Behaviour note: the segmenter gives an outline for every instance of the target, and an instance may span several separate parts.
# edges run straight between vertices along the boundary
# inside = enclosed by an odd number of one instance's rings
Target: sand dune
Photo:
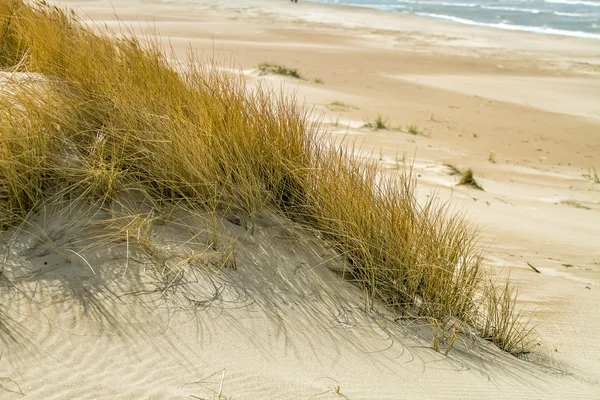
[[[600,318],[597,302],[600,285],[600,186],[587,176],[593,166],[600,170],[599,69],[598,42],[473,28],[374,11],[281,1],[201,1],[191,4],[92,0],[63,2],[88,17],[117,27],[114,11],[137,31],[147,31],[149,21],[181,57],[189,48],[225,59],[227,65],[243,71],[249,87],[260,81],[288,90],[310,105],[339,140],[348,132],[392,174],[405,165],[413,164],[421,196],[435,195],[452,201],[482,227],[482,239],[490,248],[487,268],[520,284],[521,307],[537,311],[534,320],[542,341],[524,361],[464,335],[447,357],[431,349],[431,329],[421,320],[400,320],[382,306],[367,314],[360,289],[339,278],[340,262],[320,238],[267,211],[259,217],[255,237],[224,219],[221,228],[237,241],[237,268],[210,269],[204,265],[191,265],[182,290],[167,302],[156,287],[141,250],[122,243],[81,252],[90,215],[84,207],[39,216],[25,232],[3,231],[0,254],[6,255],[1,303],[9,305],[1,321],[0,397],[10,399],[183,399],[196,398],[271,399],[530,398],[588,399],[600,396],[600,345],[596,339]],[[200,248],[202,236],[190,244],[189,232],[167,222],[154,239],[177,254]],[[308,80],[257,75],[253,70],[261,61],[273,61],[298,69]],[[473,169],[485,192],[455,186],[457,178],[448,174],[442,163]],[[40,238],[48,235],[64,245],[64,259],[42,246]],[[394,129],[374,131],[360,126],[381,114]],[[422,134],[408,134],[406,126],[415,124]],[[352,106],[338,110],[330,104],[340,101]]]
[[[316,238],[280,218],[267,213],[260,216],[254,237],[242,228],[225,221],[222,229],[237,238],[237,270],[224,269],[217,273],[201,265],[191,265],[184,285],[167,301],[144,270],[145,253],[131,244],[127,253],[125,242],[81,253],[81,237],[88,235],[86,208],[79,207],[71,213],[78,217],[77,222],[53,219],[49,226],[44,224],[55,211],[34,220],[32,229],[13,237],[6,276],[16,287],[3,290],[3,301],[9,304],[5,327],[15,338],[3,352],[3,371],[14,385],[4,385],[6,398],[21,398],[20,391],[28,398],[191,398],[214,398],[220,392],[228,398],[336,398],[340,397],[396,399],[403,392],[415,397],[470,398],[485,396],[524,398],[544,394],[585,399],[588,385],[579,378],[564,376],[559,368],[521,361],[490,346],[463,336],[448,358],[430,349],[430,331],[421,320],[398,321],[382,307],[365,314],[359,289],[341,280],[333,271],[342,269],[341,263],[330,258],[332,253]],[[203,237],[189,243],[189,230],[166,224],[155,239],[176,253],[199,247]],[[60,247],[81,254],[93,268],[73,254],[67,263],[38,243],[42,232],[66,245]]]

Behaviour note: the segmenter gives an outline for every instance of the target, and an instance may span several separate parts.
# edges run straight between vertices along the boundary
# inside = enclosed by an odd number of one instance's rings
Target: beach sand
[[[202,278],[205,290],[194,314],[158,300],[120,294],[144,289],[144,282],[123,270],[124,249],[99,249],[86,255],[95,272],[75,256],[69,265],[33,247],[35,232],[21,234],[14,243],[9,279],[19,288],[1,301],[10,305],[0,330],[5,342],[0,363],[0,397],[10,399],[172,399],[207,398],[260,399],[376,399],[431,398],[588,399],[600,397],[600,307],[600,184],[593,182],[593,167],[600,168],[600,41],[483,29],[370,10],[281,1],[205,1],[173,3],[93,0],[61,2],[88,19],[145,33],[155,29],[181,59],[191,49],[243,73],[249,87],[260,81],[293,94],[315,112],[337,141],[357,139],[361,151],[378,159],[392,173],[412,164],[421,196],[435,195],[454,204],[481,227],[481,239],[490,248],[486,266],[500,277],[508,276],[519,285],[521,308],[535,312],[533,320],[541,341],[523,361],[485,344],[462,337],[448,356],[431,350],[430,329],[421,321],[396,321],[382,308],[366,314],[361,290],[341,280],[325,246],[316,252],[311,236],[279,217],[263,213],[255,237],[249,237],[232,224],[223,228],[239,235],[238,270]],[[256,66],[261,62],[273,62],[298,69],[306,80],[259,75]],[[450,175],[446,163],[462,169],[472,168],[484,192],[455,185],[459,177]],[[41,219],[38,225],[67,241],[77,235],[77,224]],[[361,126],[381,115],[393,129],[376,131]],[[172,243],[185,243],[189,234],[172,226]],[[352,105],[345,108],[331,106],[334,101]],[[419,134],[408,133],[409,125],[416,126]]]

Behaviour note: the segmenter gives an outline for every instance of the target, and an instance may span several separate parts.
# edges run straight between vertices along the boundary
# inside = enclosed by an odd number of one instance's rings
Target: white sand
[[[442,199],[451,198],[482,226],[482,239],[491,246],[488,266],[502,275],[511,267],[511,278],[520,284],[522,307],[539,310],[534,319],[543,342],[525,362],[463,336],[448,357],[431,350],[430,333],[423,321],[393,322],[384,309],[366,315],[360,291],[330,270],[338,267],[318,241],[268,213],[262,216],[255,237],[226,222],[224,228],[239,239],[238,269],[207,274],[212,268],[195,268],[199,281],[185,286],[201,303],[195,313],[175,305],[189,305],[182,296],[166,303],[157,295],[122,296],[129,291],[155,288],[132,247],[129,263],[125,243],[82,253],[97,274],[76,254],[86,243],[77,243],[85,215],[75,216],[72,227],[56,217],[36,219],[39,227],[12,238],[13,231],[4,233],[0,254],[8,254],[2,302],[9,307],[0,329],[3,346],[0,367],[1,398],[25,398],[38,399],[215,398],[222,383],[222,395],[236,399],[374,399],[429,398],[589,399],[600,397],[600,360],[598,291],[600,286],[600,186],[583,177],[593,165],[600,170],[599,65],[598,42],[474,28],[379,12],[313,4],[265,0],[185,3],[113,2],[121,20],[142,30],[150,20],[182,56],[189,43],[200,51],[235,60],[234,65],[249,71],[262,61],[275,61],[297,69],[310,79],[322,78],[323,84],[285,79],[287,87],[322,113],[333,131],[345,132],[346,123],[354,127],[350,132],[394,172],[398,156],[414,162],[423,196],[436,189]],[[456,180],[440,165],[444,162],[472,168],[486,192],[453,187]],[[106,0],[64,3],[115,27],[112,7]],[[395,130],[374,132],[357,128],[380,113],[395,126],[416,124],[429,138]],[[201,240],[183,246],[191,234],[169,225],[155,240],[173,248],[201,249]],[[38,243],[42,232],[54,239],[71,263]],[[324,106],[338,99],[358,107],[347,111],[330,111]],[[589,210],[559,203],[571,199]],[[249,86],[260,78],[247,72]],[[496,164],[487,161],[490,151],[495,153]],[[279,86],[280,78],[265,78]],[[542,271],[535,274],[527,262]]]

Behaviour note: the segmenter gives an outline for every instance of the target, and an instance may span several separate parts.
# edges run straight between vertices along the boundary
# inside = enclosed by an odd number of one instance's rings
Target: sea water
[[[600,40],[600,0],[312,0],[317,2],[371,8],[385,11],[405,13],[446,21],[463,24],[511,30],[517,30],[537,33],[580,37]]]

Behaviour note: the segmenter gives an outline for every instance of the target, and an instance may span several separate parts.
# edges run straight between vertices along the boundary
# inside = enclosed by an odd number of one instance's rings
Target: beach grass
[[[474,189],[483,190],[482,186],[475,180],[473,169],[469,168],[463,172],[461,177],[457,185],[468,186],[474,188]]]
[[[283,65],[275,63],[267,62],[263,62],[258,65],[258,68],[260,75],[266,75],[273,74],[277,75],[288,76],[299,79],[302,79],[302,77],[298,70],[293,68],[289,68]],[[323,81],[319,79],[319,81],[315,80],[315,83],[323,83]]]
[[[239,214],[246,230],[253,232],[255,216],[267,208],[318,232],[347,264],[345,276],[362,287],[370,307],[382,302],[394,310],[435,321],[440,330],[461,323],[462,331],[470,331],[517,355],[526,351],[531,330],[516,310],[516,293],[509,284],[491,284],[482,265],[486,253],[478,243],[477,228],[447,204],[416,198],[416,179],[409,169],[396,176],[386,176],[377,161],[359,155],[353,146],[336,146],[322,137],[320,125],[289,95],[273,93],[263,85],[248,93],[242,78],[220,72],[211,61],[191,57],[176,69],[156,36],[140,38],[126,32],[118,37],[107,31],[92,32],[76,15],[42,2],[32,4],[17,0],[0,0],[0,63],[6,82],[0,96],[0,222],[4,228],[19,225],[52,199],[76,199],[109,206],[124,192],[142,193],[155,204],[206,210],[208,214]],[[140,217],[127,222],[126,239],[130,241],[129,230],[141,232],[135,237],[159,265],[165,260],[160,250],[143,240],[149,220]],[[234,261],[235,249],[227,247],[224,263]],[[167,283],[177,279],[177,271],[168,271]],[[381,115],[375,126],[386,127]]]
[[[462,175],[463,173],[460,169],[453,164],[451,163],[445,163],[442,165],[448,169],[448,174],[453,176],[456,175]]]
[[[576,208],[588,210],[591,210],[591,208],[584,205],[574,200],[565,200],[561,201],[557,204],[561,204]]]
[[[587,174],[583,174],[583,177],[587,179],[596,184],[600,183],[600,177],[595,167],[591,167],[593,168],[588,168],[588,172]]]
[[[388,118],[385,118],[380,115],[378,115],[373,121],[368,120],[364,123],[363,127],[370,128],[374,130],[388,130],[389,128],[389,122]]]
[[[421,132],[418,126],[413,124],[407,126],[407,131],[412,134],[415,135],[420,135],[421,133]]]
[[[349,111],[353,109],[355,110],[359,108],[355,106],[355,105],[341,101],[342,100],[336,100],[326,105],[326,108],[330,110],[331,111],[336,111],[345,112]]]

